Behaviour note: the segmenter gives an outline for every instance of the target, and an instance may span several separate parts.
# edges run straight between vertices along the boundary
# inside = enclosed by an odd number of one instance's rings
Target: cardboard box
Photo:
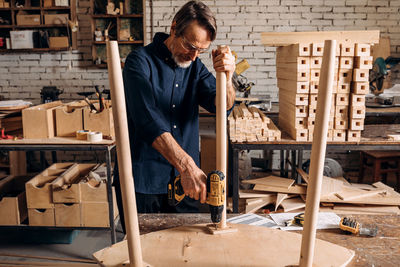
[[[28,211],[29,225],[32,226],[55,226],[55,211],[54,206],[53,208],[41,209],[29,208]]]
[[[56,108],[56,136],[66,136],[75,137],[78,130],[82,130],[84,126],[83,123],[83,108],[78,108],[74,109],[69,107],[69,105],[67,105]]]
[[[60,24],[62,25],[67,24],[67,21],[69,17],[69,14],[44,14],[44,24],[47,25],[53,25]]]
[[[27,108],[22,110],[23,134],[24,138],[29,139],[34,139],[43,138],[41,139],[49,138],[53,138],[55,135],[55,108],[63,104],[60,100],[52,102]]]
[[[17,25],[30,26],[36,25],[40,25],[40,14],[18,14],[17,13],[16,18]]]
[[[34,48],[33,37],[33,33],[36,31],[30,30],[25,30],[21,31],[10,31],[11,48],[14,49],[30,49]]]
[[[68,48],[69,46],[68,37],[64,36],[62,37],[49,37],[49,47],[52,48]]]
[[[105,108],[102,112],[98,113],[92,113],[89,108],[85,108],[84,111],[84,129],[87,130],[93,131],[102,132],[103,136],[112,137],[116,136],[115,135],[114,125],[112,112],[112,108]]]
[[[25,186],[25,182],[31,178],[27,176],[10,176],[1,180],[0,185],[0,194],[5,195],[0,201],[0,225],[19,225],[27,218],[28,214],[26,201]]]
[[[52,165],[48,168],[39,174],[34,177],[25,184],[26,194],[26,200],[28,208],[43,209],[54,208],[52,197],[52,189],[51,182],[52,182],[74,164],[72,163],[57,163]]]

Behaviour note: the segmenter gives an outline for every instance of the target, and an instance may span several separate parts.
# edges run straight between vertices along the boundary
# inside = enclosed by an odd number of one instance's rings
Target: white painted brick
[[[322,19],[323,17],[323,13],[302,13],[301,16],[301,18],[310,19]]]
[[[368,6],[389,6],[389,1],[387,0],[368,0]]]
[[[261,6],[266,4],[267,3],[262,3],[262,1],[252,0],[237,0],[237,5],[252,6],[257,6],[261,5]],[[272,5],[276,5],[277,2],[279,2],[275,0],[266,1],[268,2],[268,4]],[[218,3],[219,5],[219,0]],[[270,2],[272,3],[269,3]]]
[[[303,0],[302,3],[302,5],[320,6],[323,5],[323,1],[321,0]]]
[[[329,1],[329,5],[332,6],[345,6],[345,0],[327,0],[325,1]],[[327,2],[326,3],[327,5]]]
[[[239,12],[239,6],[224,6],[226,7],[222,7],[218,8],[218,12],[219,14],[230,13],[235,13]]]
[[[20,57],[21,60],[36,60],[40,59],[40,55],[38,54],[21,54]]]
[[[0,55],[0,62],[7,61],[18,61],[20,59],[19,56],[20,55],[14,54],[7,54],[5,55]]]
[[[375,20],[356,20],[355,23],[356,26],[373,26],[377,25],[377,21]]]
[[[285,25],[283,26],[289,25],[289,20],[268,20],[268,25],[273,25],[280,26]]]
[[[311,12],[331,12],[333,9],[333,7],[329,6],[316,6],[311,8]]]
[[[245,8],[246,14],[253,13],[266,12],[268,11],[267,6],[245,6]]]
[[[307,12],[311,12],[311,7],[305,6],[290,6],[289,11],[292,12],[299,12],[303,13]]]
[[[5,79],[6,73],[9,73],[9,68],[0,68],[0,79]]]
[[[311,23],[311,25],[325,26],[332,25],[332,20],[312,20]]]
[[[279,18],[284,19],[300,19],[301,17],[301,13],[281,13],[280,15],[279,13]]]
[[[250,45],[252,44],[252,40],[232,40],[231,44],[232,43],[234,45]]]
[[[395,6],[399,7],[400,5],[400,1],[396,0],[391,0],[390,2],[390,6],[395,7]]]
[[[0,86],[9,86],[9,82],[10,81],[6,80],[1,79],[0,82]]]
[[[275,29],[273,28],[275,27],[266,25],[264,26],[254,26],[253,28],[253,32],[271,32]]]
[[[368,1],[369,0],[346,0],[346,6],[362,6],[367,5]]]
[[[334,7],[333,10],[334,13],[350,13],[354,12],[354,7]]]
[[[244,25],[245,23],[245,21],[243,20],[234,20],[228,19],[230,20],[225,20],[223,21],[223,25],[228,26],[235,26]]]
[[[323,18],[326,19],[343,20],[345,18],[345,14],[343,13],[327,13],[323,15]]]
[[[376,7],[355,7],[355,12],[358,13],[376,13],[377,9]]]
[[[267,8],[267,12],[270,13],[276,13],[276,12],[280,13],[285,12],[289,12],[289,8],[288,7],[280,6],[276,7],[278,6],[268,6]]]
[[[267,24],[267,20],[265,19],[259,19],[255,20],[246,20],[245,23],[247,25],[253,25],[258,26],[256,25],[260,26],[265,25]]]
[[[354,20],[334,20],[333,23],[334,26],[347,26],[354,25]]]
[[[318,27],[316,26],[298,26],[297,25],[296,30],[301,32],[306,31],[318,31]]]
[[[30,72],[30,68],[28,67],[17,67],[19,68],[11,67],[13,68],[9,68],[9,72],[12,73],[28,73]]]
[[[280,5],[280,0],[259,0],[259,5],[264,6],[276,6]],[[248,1],[243,1],[246,2]]]
[[[284,6],[301,6],[302,4],[302,0],[281,0],[281,5]]]
[[[398,25],[398,21],[394,20],[378,20],[377,23],[377,25],[382,26],[393,26]]]
[[[346,13],[345,16],[346,19],[366,19],[367,15],[368,14],[360,13]]]
[[[296,28],[292,26],[278,26],[274,28],[275,31],[280,32],[288,32],[295,31]]]
[[[153,7],[170,7],[171,5],[171,1],[165,0],[161,1],[153,1]],[[158,11],[158,8],[157,9]]]
[[[399,8],[397,7],[378,7],[377,10],[378,13],[399,13]]]
[[[290,19],[289,24],[294,26],[298,25],[302,26],[306,25],[310,25],[310,20],[300,19],[298,20],[291,20]]]

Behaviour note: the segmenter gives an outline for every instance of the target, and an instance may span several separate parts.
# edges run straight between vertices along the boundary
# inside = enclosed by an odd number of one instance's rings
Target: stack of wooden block
[[[276,141],[281,139],[281,132],[269,118],[261,111],[255,107],[248,107],[244,104],[242,102],[239,106],[235,106],[232,112],[228,118],[230,140],[233,142],[246,142],[269,141]]]
[[[320,78],[324,43],[313,43],[311,44],[296,44],[278,47],[276,59],[279,94],[279,126],[297,141],[312,141],[314,129],[319,81]],[[372,66],[372,58],[369,44],[352,44],[342,43],[337,45],[334,82],[328,134],[328,141],[359,141],[364,124],[365,112],[365,96],[369,91],[369,70]]]

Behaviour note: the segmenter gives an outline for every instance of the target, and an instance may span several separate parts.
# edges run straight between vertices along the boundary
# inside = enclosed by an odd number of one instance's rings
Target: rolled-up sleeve
[[[128,118],[132,119],[136,130],[140,129],[137,133],[142,140],[151,145],[155,139],[163,133],[169,131],[169,128],[163,115],[157,107],[153,91],[153,87],[150,81],[150,77],[151,73],[149,63],[145,58],[137,53],[131,53],[126,60],[123,72],[123,76],[127,108]]]

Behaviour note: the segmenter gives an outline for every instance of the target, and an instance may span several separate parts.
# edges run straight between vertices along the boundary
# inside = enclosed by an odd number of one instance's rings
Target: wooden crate
[[[79,108],[73,109],[67,105],[56,108],[55,112],[56,112],[56,136],[76,137],[76,131],[84,129],[83,120],[83,108]]]
[[[82,178],[84,178],[97,164],[74,164],[55,180],[51,183],[52,191],[52,195],[53,203],[78,203],[82,202],[81,186],[86,183],[81,183]]]
[[[352,82],[351,85],[351,93],[358,94],[368,94],[369,92],[369,83],[367,82]]]
[[[110,137],[114,137],[115,135],[114,124],[112,112],[112,108],[105,108],[102,112],[98,113],[92,113],[89,108],[85,108],[83,111],[84,116],[83,119],[84,125],[84,129],[87,130],[99,132],[102,132],[103,136]]]
[[[54,208],[52,197],[52,188],[51,183],[60,175],[70,167],[72,166],[72,163],[57,163],[52,165],[48,168],[30,180],[25,184],[27,203],[28,208],[37,208],[39,209]]]
[[[63,203],[61,204],[56,204],[54,205],[55,215],[55,224],[56,226],[65,227],[80,227],[81,225],[81,204],[79,203]]]
[[[373,56],[358,56],[360,57],[355,57],[354,64],[354,68],[359,69],[372,69],[373,61]]]
[[[18,225],[22,223],[27,217],[27,210],[25,188],[25,182],[31,178],[28,176],[9,176],[0,180],[0,195],[4,196],[0,201],[0,225]]]
[[[28,208],[28,211],[29,225],[34,226],[55,226],[55,211],[54,207],[52,208],[42,209]]]
[[[55,136],[55,108],[63,104],[61,101],[52,102],[24,109],[23,108],[22,112],[23,134],[24,138],[28,139],[51,138]]]

